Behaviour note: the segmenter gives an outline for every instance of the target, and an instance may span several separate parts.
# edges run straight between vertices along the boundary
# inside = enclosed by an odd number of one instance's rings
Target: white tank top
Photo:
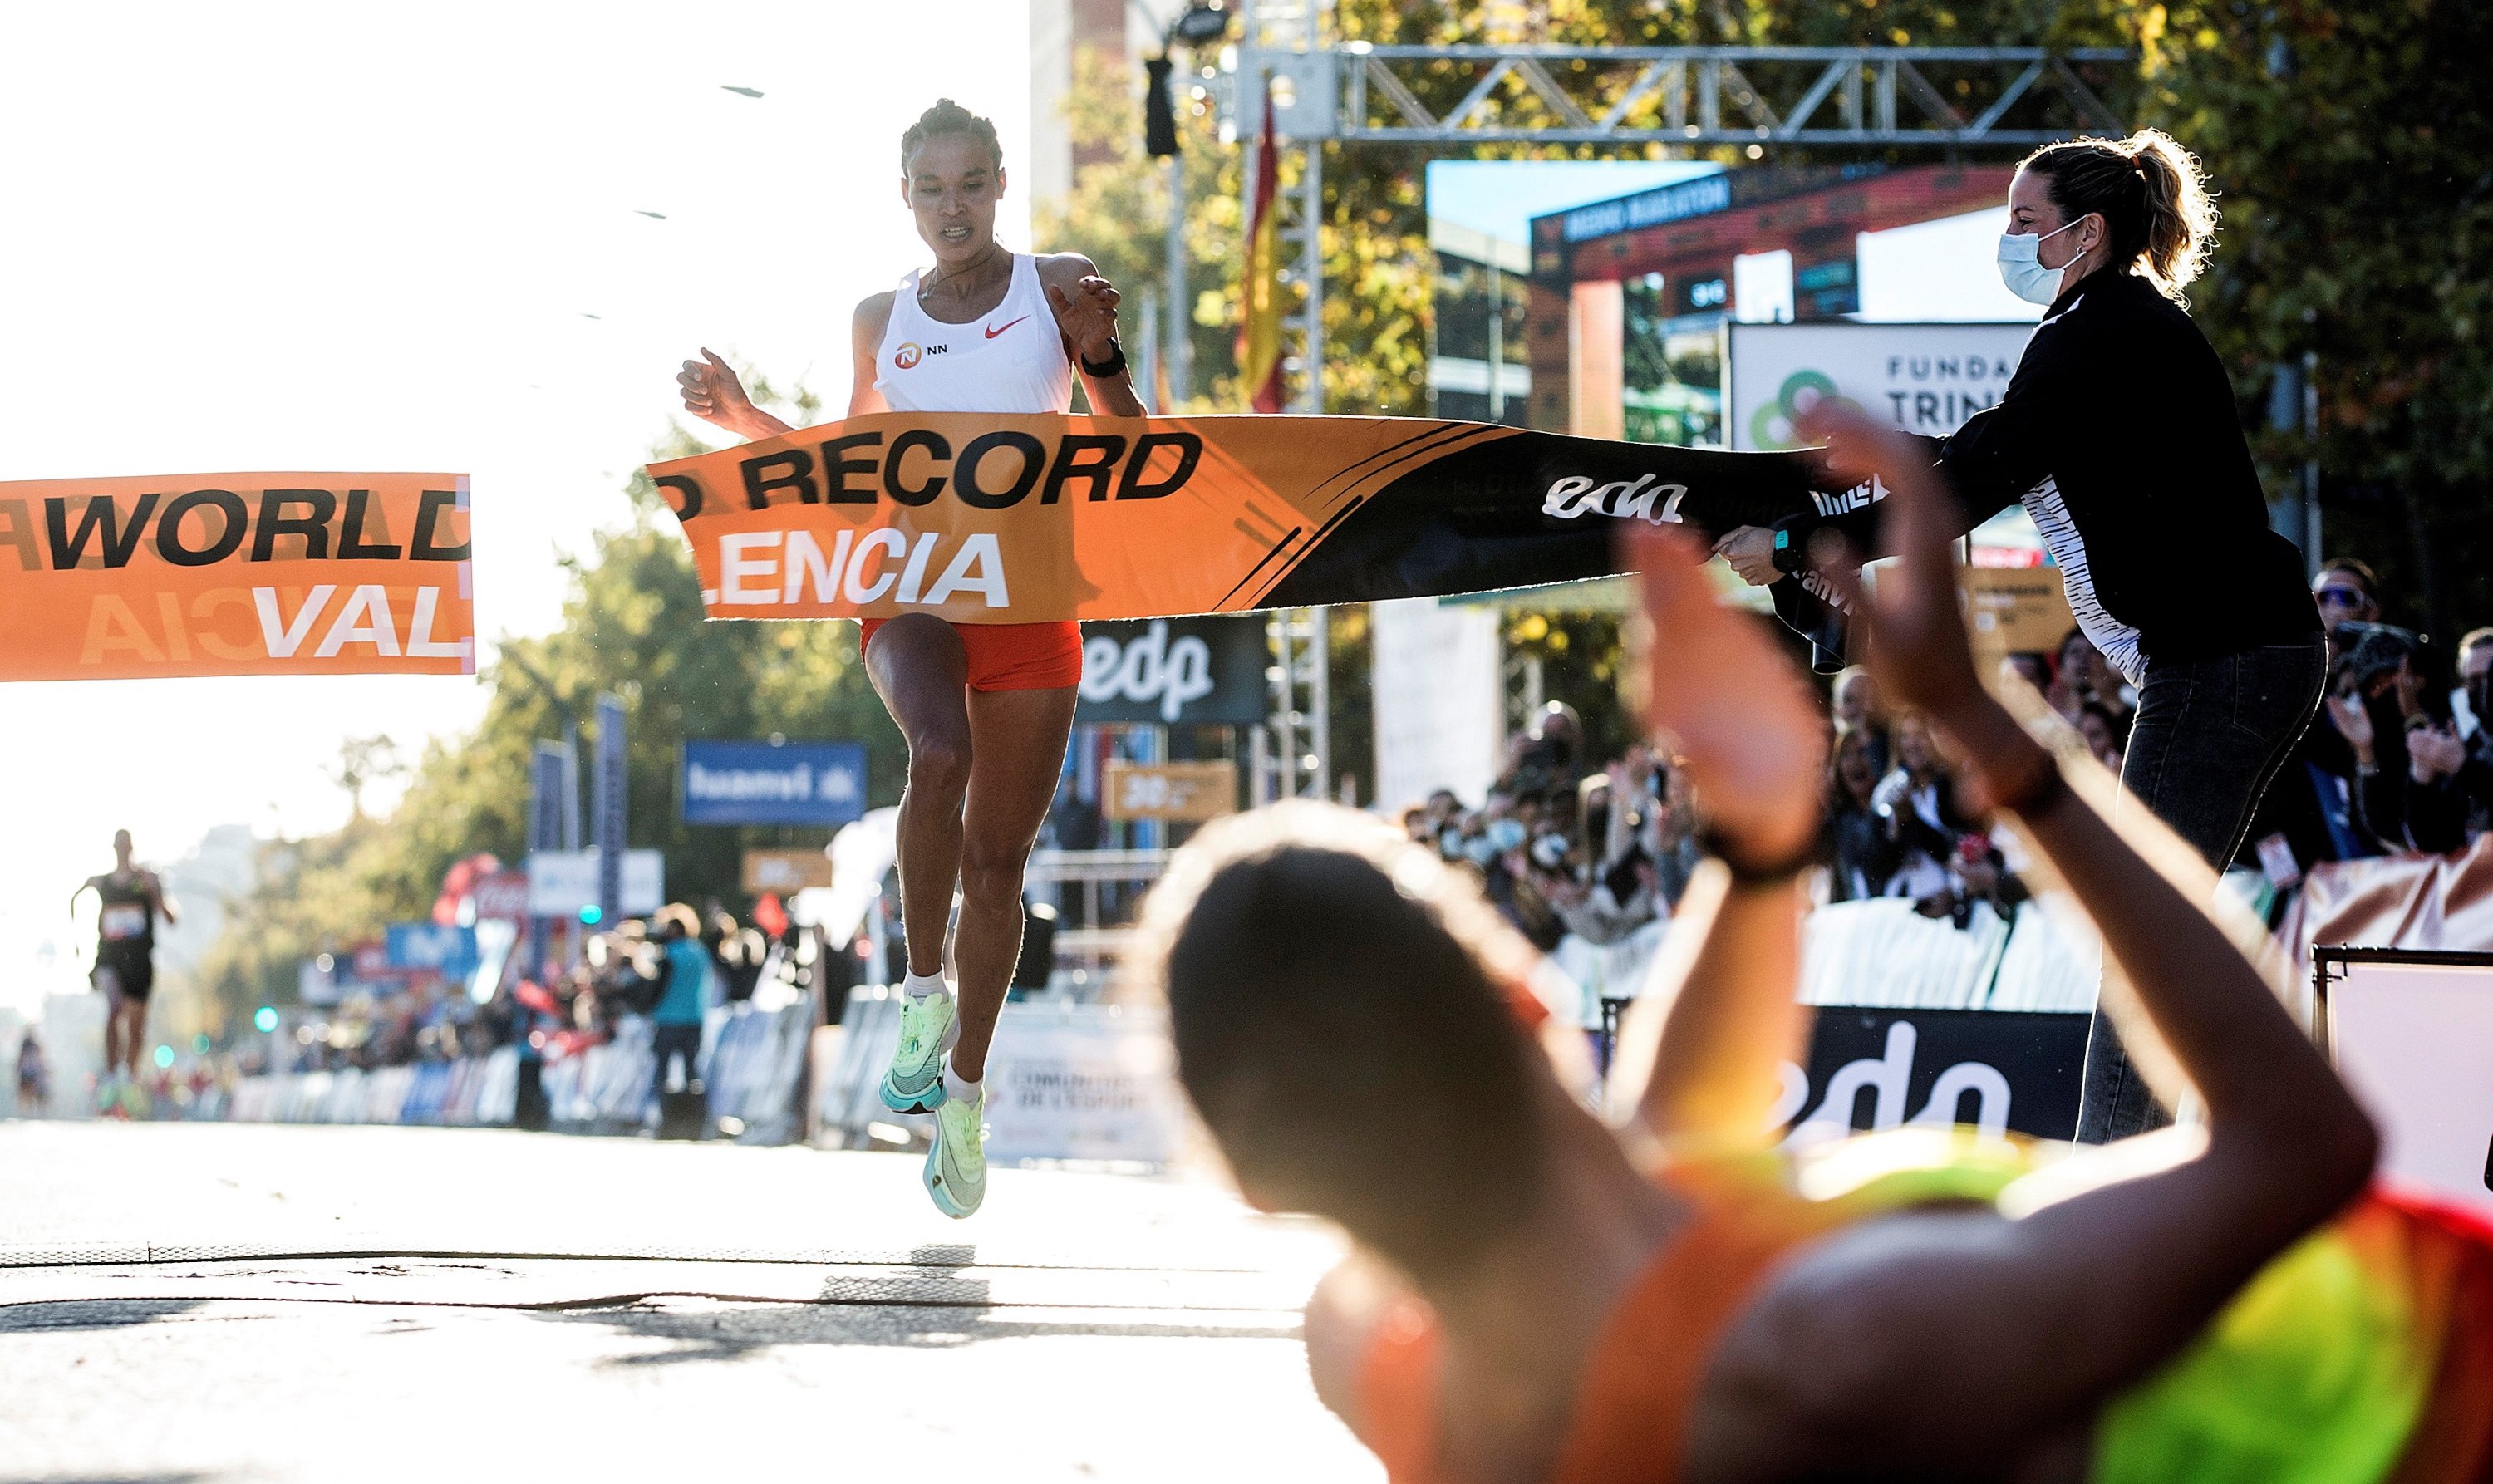
[[[920,272],[913,270],[900,281],[877,357],[875,386],[894,411],[1016,413],[1064,412],[1070,408],[1072,377],[1063,339],[1032,255],[1015,253],[1007,291],[999,306],[976,321],[955,325],[933,319],[921,310],[918,292]]]

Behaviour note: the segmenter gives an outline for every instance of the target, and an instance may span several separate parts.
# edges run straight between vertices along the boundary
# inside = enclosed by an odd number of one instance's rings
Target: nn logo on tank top
[[[948,345],[941,343],[922,346],[916,342],[909,341],[898,346],[893,359],[894,367],[903,371],[914,369],[924,357],[948,354]]]

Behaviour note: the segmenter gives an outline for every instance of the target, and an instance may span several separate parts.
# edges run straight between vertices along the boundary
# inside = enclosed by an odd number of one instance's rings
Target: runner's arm
[[[858,304],[853,319],[853,383],[848,414],[852,417],[889,410],[887,401],[876,384],[878,374],[877,358],[893,305],[893,292],[886,291],[869,296]]]
[[[1117,338],[1116,309],[1121,296],[1097,272],[1096,263],[1081,253],[1050,253],[1038,263],[1042,284],[1095,415],[1137,418],[1148,414],[1133,386],[1130,366],[1122,366],[1109,376],[1094,375],[1083,363],[1103,364],[1125,359]]]
[[[2378,1139],[2366,1117],[2261,977],[2210,920],[2063,783],[2051,757],[1979,685],[1966,641],[1940,509],[1927,478],[1896,462],[1893,438],[1861,421],[1835,426],[1888,479],[1901,561],[1873,605],[1874,673],[1898,703],[1926,711],[1977,769],[1985,792],[2010,801],[2040,849],[2089,914],[2208,1110],[2203,1149],[2166,1168],[2137,1172],[2174,1134],[2088,1157],[2122,1176],[2017,1215],[1930,1212],[1873,1221],[1821,1244],[1793,1264],[1734,1329],[1711,1385],[1727,1403],[1708,1440],[1748,1465],[1921,1472],[2000,1464],[2052,1430],[2084,1423],[2104,1401],[2185,1346],[2265,1263],[2355,1198],[2371,1174]]]
[[[148,891],[157,913],[163,917],[167,924],[178,925],[179,915],[176,905],[164,888],[161,877],[156,873],[148,872],[145,876]]]
[[[1767,1123],[1780,1090],[1780,1066],[1801,1047],[1806,1015],[1797,1004],[1800,894],[1797,884],[1742,884],[1718,863],[1708,863],[1689,884],[1643,994],[1622,1019],[1610,1087],[1614,1106],[1632,1106],[1644,1128],[1663,1139],[1701,1138],[1710,1145],[1764,1145],[1774,1138]]]
[[[1799,889],[1787,867],[1813,853],[1819,818],[1825,733],[1811,692],[1755,617],[1722,607],[1699,567],[1704,549],[1677,532],[1652,531],[1635,552],[1651,637],[1645,645],[1646,721],[1667,736],[1694,785],[1718,846],[1750,868],[1743,880],[1716,862],[1692,882],[1642,999],[1623,1026],[1611,1092],[1657,1136],[1754,1145],[1767,1141],[1766,1121],[1781,1089],[1780,1065],[1800,1046],[1801,1013],[1797,1007]]]

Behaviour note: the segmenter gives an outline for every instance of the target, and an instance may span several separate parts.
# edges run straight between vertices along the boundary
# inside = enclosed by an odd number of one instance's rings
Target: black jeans
[[[2256,648],[2205,661],[2148,666],[2123,762],[2123,787],[2221,872],[2238,852],[2255,808],[2290,751],[2317,712],[2326,677],[2326,642],[2316,635],[2308,643]],[[2085,1059],[2076,1141],[2100,1144],[2171,1122],[2130,1061],[2108,1016],[2098,1006],[2091,1023]]]

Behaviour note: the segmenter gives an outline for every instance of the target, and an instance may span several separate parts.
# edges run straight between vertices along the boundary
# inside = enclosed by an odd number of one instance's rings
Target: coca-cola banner
[[[1083,723],[1252,724],[1263,720],[1272,707],[1266,669],[1270,662],[1266,619],[1258,616],[1202,616],[1141,620],[1090,621],[1083,625],[1084,662],[1076,720]]]

